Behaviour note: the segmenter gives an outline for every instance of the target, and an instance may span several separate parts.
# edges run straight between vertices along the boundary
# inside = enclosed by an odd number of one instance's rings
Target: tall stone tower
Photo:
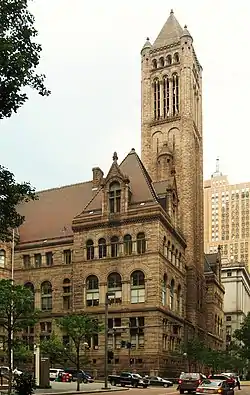
[[[203,239],[203,158],[202,135],[202,68],[195,53],[193,45],[193,39],[186,26],[182,29],[172,10],[170,15],[152,46],[148,38],[141,51],[141,87],[142,91],[141,138],[141,152],[142,160],[154,182],[163,181],[168,178],[169,172],[168,166],[169,158],[166,157],[164,163],[162,152],[172,153],[174,160],[179,201],[180,225],[187,242],[187,247],[185,259],[188,270],[187,281],[187,319],[197,327],[204,327],[203,317],[205,307],[203,302],[205,295],[204,274]]]

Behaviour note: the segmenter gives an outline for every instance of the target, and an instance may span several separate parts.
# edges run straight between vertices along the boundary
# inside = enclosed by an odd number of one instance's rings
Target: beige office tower
[[[217,251],[218,245],[221,245],[221,253],[223,258],[233,262],[245,262],[249,269],[249,249],[250,245],[249,234],[249,197],[250,183],[243,183],[230,185],[227,177],[220,172],[219,167],[219,159],[217,159],[216,166],[216,172],[212,174],[211,179],[204,182],[204,243],[205,253],[211,253]]]

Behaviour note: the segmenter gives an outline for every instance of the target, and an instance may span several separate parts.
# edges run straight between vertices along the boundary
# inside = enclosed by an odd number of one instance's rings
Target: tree
[[[28,11],[28,4],[29,0],[1,0],[0,5],[0,98],[0,119],[11,116],[13,112],[16,112],[25,102],[28,98],[27,93],[23,91],[26,86],[36,90],[41,96],[48,96],[51,92],[45,88],[44,83],[45,76],[36,74],[35,71],[39,64],[41,47],[35,40],[38,33],[34,26],[34,16]]]
[[[99,333],[102,329],[102,327],[96,318],[87,314],[76,315],[74,314],[70,314],[63,317],[57,321],[57,324],[63,334],[68,337],[69,341],[68,344],[64,344],[57,336],[53,334],[52,338],[41,343],[41,351],[49,356],[55,362],[59,362],[59,360],[66,359],[70,360],[75,366],[77,371],[77,391],[81,390],[80,389],[80,379],[79,375],[80,367],[80,354],[81,348],[87,346],[87,340],[94,335]],[[86,361],[86,354],[85,356],[85,363]]]
[[[20,215],[17,210],[17,206],[22,203],[31,200],[37,199],[34,188],[31,187],[29,183],[24,183],[18,184],[15,180],[14,174],[9,171],[0,165],[0,241],[10,241],[12,237],[12,230],[20,226],[25,220],[24,216]]]
[[[63,359],[65,359],[66,348],[61,339],[53,332],[50,338],[51,339],[44,340],[40,343],[40,347],[41,353],[48,356],[52,367],[57,363],[61,363]]]
[[[250,313],[248,313],[243,322],[240,329],[235,330],[233,337],[237,340],[239,348],[239,354],[242,358],[247,360],[250,361]]]
[[[8,362],[10,374],[9,379],[9,393],[11,392],[12,378],[12,373],[11,358],[14,345],[14,334],[19,332],[28,326],[33,326],[37,320],[37,314],[34,310],[34,296],[31,291],[31,290],[21,285],[14,285],[11,280],[2,279],[0,282],[0,326],[6,331],[7,337],[7,348]]]

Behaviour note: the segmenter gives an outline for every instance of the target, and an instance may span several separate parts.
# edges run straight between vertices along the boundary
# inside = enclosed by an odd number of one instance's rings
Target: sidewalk
[[[241,381],[241,386],[250,386],[250,381]]]

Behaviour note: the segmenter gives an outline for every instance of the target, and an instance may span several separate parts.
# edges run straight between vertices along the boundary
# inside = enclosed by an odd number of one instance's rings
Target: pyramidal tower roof
[[[179,40],[183,33],[183,29],[180,25],[176,18],[175,18],[173,10],[171,10],[170,14],[166,22],[160,32],[153,45],[154,48],[159,48]]]

